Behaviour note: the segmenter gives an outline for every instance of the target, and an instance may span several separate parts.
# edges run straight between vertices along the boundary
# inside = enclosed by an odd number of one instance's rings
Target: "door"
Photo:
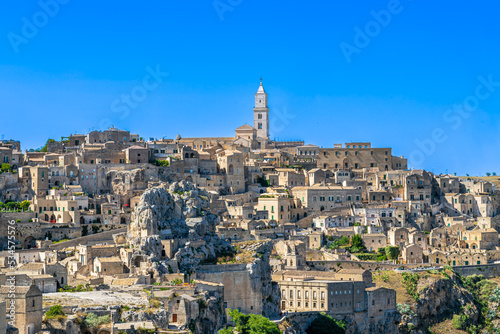
[[[177,314],[172,314],[172,322],[175,323],[177,322]]]

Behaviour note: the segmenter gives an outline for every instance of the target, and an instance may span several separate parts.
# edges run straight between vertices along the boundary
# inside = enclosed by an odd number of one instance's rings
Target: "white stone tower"
[[[254,119],[254,127],[257,131],[257,137],[269,139],[269,110],[267,106],[267,94],[264,90],[262,82],[262,77],[261,79],[260,86],[255,96]]]

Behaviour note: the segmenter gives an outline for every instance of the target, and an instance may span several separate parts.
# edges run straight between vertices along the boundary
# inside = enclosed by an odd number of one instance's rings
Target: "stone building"
[[[0,300],[4,300],[8,305],[7,310],[11,315],[10,307],[14,306],[14,317],[7,320],[9,322],[13,322],[15,327],[19,329],[19,334],[34,334],[41,330],[43,310],[42,307],[42,294],[36,285],[26,286],[16,286],[8,284],[0,286]]]
[[[385,248],[387,245],[387,238],[385,234],[381,233],[374,233],[372,234],[363,234],[361,235],[363,239],[366,248],[370,251],[377,251],[379,247],[380,248]]]
[[[393,158],[391,148],[372,148],[371,143],[365,142],[361,142],[359,143],[346,143],[344,148],[341,143],[334,145],[334,148],[320,148],[317,160],[317,167],[321,168],[336,169],[344,169],[346,170],[377,167],[381,170],[386,170],[407,169],[407,159],[394,157]]]
[[[305,242],[298,240],[283,240],[276,243],[274,247],[277,253],[282,259],[284,261],[285,269],[292,269],[299,270],[303,269],[306,264],[306,246]]]
[[[262,83],[261,79],[260,85],[256,94],[255,95],[254,120],[254,127],[257,131],[257,137],[265,139],[269,139],[269,110],[267,100],[267,94],[264,89]]]
[[[424,262],[423,259],[423,252],[422,248],[418,245],[414,244],[408,244],[403,247],[401,253],[401,257],[403,261],[403,263],[410,264],[419,264]]]
[[[345,315],[357,312],[365,312],[369,316],[378,316],[389,310],[394,310],[396,306],[396,292],[391,289],[380,290],[373,287],[371,272],[362,270],[343,270],[337,274],[313,271],[290,271],[278,272],[273,275],[273,279],[278,283],[281,293],[281,311],[296,312],[326,312],[333,315]]]
[[[118,257],[96,257],[93,263],[93,273],[100,275],[116,275],[124,273],[124,265],[122,260]]]
[[[388,235],[389,243],[393,246],[398,246],[401,248],[405,246],[408,242],[409,240],[409,236],[408,229],[403,227],[400,227],[396,228],[392,228],[388,231]]]
[[[467,230],[460,232],[459,243],[460,247],[470,249],[477,249],[484,250],[495,249],[499,244],[499,234],[493,227],[488,229],[481,229]]]
[[[362,199],[362,190],[352,187],[346,187],[330,184],[324,185],[316,185],[304,187],[294,187],[291,191],[294,197],[300,201],[302,207],[316,211],[329,211],[334,208],[350,206],[353,203],[361,203]]]
[[[256,207],[256,211],[267,211],[269,220],[274,220],[280,223],[287,223],[291,221],[291,209],[293,206],[293,199],[289,198],[288,194],[267,194],[261,195],[258,199],[258,203]]]

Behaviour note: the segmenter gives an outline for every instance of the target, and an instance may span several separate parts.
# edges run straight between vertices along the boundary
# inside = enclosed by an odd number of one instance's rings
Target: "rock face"
[[[108,181],[108,186],[113,193],[123,195],[121,196],[126,196],[129,191],[139,189],[147,189],[147,182],[149,178],[146,174],[145,168],[138,168],[128,171],[120,171],[112,170],[107,173],[106,178]]]
[[[210,204],[207,192],[205,190],[199,189],[189,182],[185,181],[180,181],[172,184],[167,188],[165,184],[150,189],[144,192],[139,203],[131,217],[131,223],[128,230],[129,238],[134,240],[148,236],[163,234],[169,234],[178,238],[185,238],[191,235],[194,237],[202,237],[208,233],[215,234],[215,224],[218,218],[207,211]]]
[[[271,267],[269,263],[269,254],[271,253],[273,246],[273,242],[265,242],[256,250],[258,254],[263,254],[261,258],[256,258],[253,262],[247,265],[251,282],[252,289],[255,291],[261,291],[262,295],[262,315],[268,317],[275,316],[280,313],[280,307],[281,295],[278,283],[276,282],[272,282],[271,273]]]
[[[400,328],[403,329],[413,328],[415,332],[421,331],[425,332],[430,324],[439,322],[452,314],[467,314],[474,324],[478,319],[480,311],[474,301],[474,296],[466,289],[462,285],[461,281],[455,274],[451,273],[449,277],[444,277],[440,279],[430,278],[420,278],[418,282],[417,289],[419,297],[419,301],[412,304],[414,311],[404,312],[401,319]]]
[[[162,240],[169,239],[182,239],[186,244],[177,251],[174,258],[177,262],[179,269],[183,272],[190,273],[194,271],[201,262],[209,258],[214,258],[218,248],[229,246],[220,240],[215,233],[215,227],[219,218],[208,211],[210,204],[208,194],[205,190],[197,188],[191,183],[185,180],[168,185],[164,184],[151,188],[144,192],[131,218],[127,233],[127,240],[134,250],[132,257],[132,263],[149,262],[150,268],[146,271],[156,276],[169,272],[160,260],[162,252]]]
[[[348,325],[346,330],[346,334],[375,334],[396,333],[400,332],[399,324],[401,319],[401,314],[396,311],[386,312],[383,318],[366,318],[358,323],[354,321],[348,321]]]

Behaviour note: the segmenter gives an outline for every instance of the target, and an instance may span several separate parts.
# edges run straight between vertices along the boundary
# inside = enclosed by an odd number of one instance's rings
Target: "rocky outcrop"
[[[430,324],[437,323],[456,314],[463,314],[467,315],[472,323],[478,322],[480,311],[476,303],[474,297],[462,284],[460,278],[450,271],[446,271],[445,275],[438,279],[431,276],[425,278],[425,274],[421,275],[417,285],[418,298],[418,302],[412,303],[411,308],[401,311],[402,315],[400,326],[401,329],[407,330],[411,329],[413,332],[426,331]]]
[[[359,322],[353,321],[347,321],[348,325],[346,330],[346,334],[373,334],[398,333],[400,332],[399,325],[401,318],[401,314],[396,311],[387,311],[384,315],[384,317],[378,318],[366,318]]]
[[[215,227],[219,218],[209,211],[210,202],[207,191],[198,188],[188,181],[180,181],[168,185],[163,183],[144,192],[131,218],[127,233],[127,241],[134,250],[131,263],[139,267],[139,263],[147,262],[150,266],[145,271],[157,278],[164,273],[168,273],[168,267],[160,260],[162,252],[162,239],[187,239],[186,245],[178,250],[174,258],[178,267],[182,272],[193,273],[201,262],[215,257],[216,252],[220,249],[228,246],[227,242],[222,242],[215,233]]]
[[[108,181],[108,188],[115,194],[119,194],[123,196],[128,195],[129,191],[134,190],[147,188],[147,184],[149,177],[147,176],[145,168],[139,168],[128,171],[122,171],[112,170],[107,173],[106,178]]]

